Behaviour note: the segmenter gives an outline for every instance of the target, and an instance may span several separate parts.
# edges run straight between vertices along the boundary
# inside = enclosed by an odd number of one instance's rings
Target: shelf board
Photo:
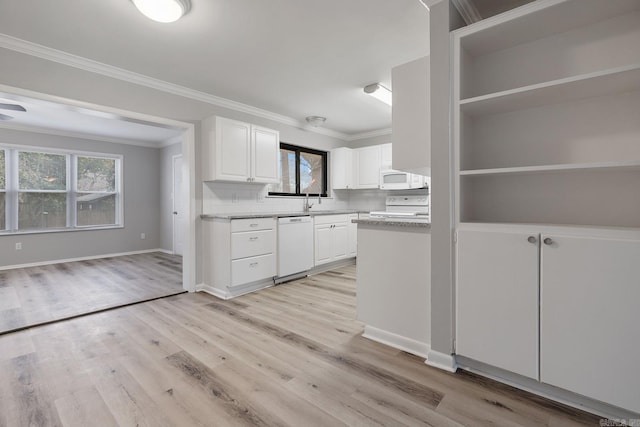
[[[460,100],[459,104],[462,112],[470,117],[496,114],[583,99],[636,90],[640,90],[640,64],[632,64],[630,65],[566,78],[480,96]]]
[[[640,8],[640,2],[633,0],[539,0],[483,20],[455,31],[454,35],[460,38],[462,48],[472,57],[476,57],[512,47],[555,34],[562,33],[608,19],[615,16],[632,12]]]
[[[527,174],[538,173],[547,173],[567,171],[590,171],[613,170],[640,170],[640,160],[636,161],[614,162],[588,163],[563,164],[551,165],[499,168],[486,169],[462,170],[458,173],[462,176],[484,176],[507,175]]]

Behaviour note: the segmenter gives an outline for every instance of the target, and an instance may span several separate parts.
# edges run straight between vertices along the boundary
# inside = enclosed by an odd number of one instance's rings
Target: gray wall
[[[5,266],[98,255],[152,249],[160,247],[160,150],[123,144],[117,144],[37,133],[0,129],[0,143],[7,144],[54,148],[123,155],[123,164],[124,228],[101,230],[68,231],[49,233],[10,235],[0,235],[0,266]],[[18,242],[22,242],[22,251],[16,251],[14,245]],[[140,240],[140,233],[146,233],[146,240]]]
[[[173,199],[172,195],[173,187],[173,156],[182,154],[182,143],[177,143],[161,149],[161,188],[160,213],[160,248],[169,251],[173,251]]]

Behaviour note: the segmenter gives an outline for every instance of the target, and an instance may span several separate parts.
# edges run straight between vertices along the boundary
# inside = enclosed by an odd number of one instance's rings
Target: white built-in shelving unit
[[[458,31],[454,34],[454,128],[458,222],[519,223],[538,223],[595,226],[640,227],[640,80],[640,1],[634,0],[541,0]]]

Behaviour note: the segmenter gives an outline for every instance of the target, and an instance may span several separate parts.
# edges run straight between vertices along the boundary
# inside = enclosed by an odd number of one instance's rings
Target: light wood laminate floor
[[[184,294],[0,336],[0,426],[342,426],[458,426],[462,425],[521,426],[564,426],[597,425],[599,418],[467,373],[451,374],[426,366],[421,359],[361,337],[363,325],[355,320],[355,267],[347,267],[223,302],[205,293]]]
[[[102,310],[119,306],[183,292],[182,281],[182,257],[155,252],[133,255],[56,264],[0,271],[0,333]]]

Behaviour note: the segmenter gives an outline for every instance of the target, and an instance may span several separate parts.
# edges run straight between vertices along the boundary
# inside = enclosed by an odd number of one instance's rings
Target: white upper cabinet
[[[279,132],[274,130],[258,126],[252,125],[251,129],[252,141],[252,162],[251,169],[254,182],[267,183],[279,183],[279,178],[278,158],[279,154]]]
[[[278,172],[279,136],[280,132],[243,122],[219,117],[211,117],[203,121],[202,129],[203,139],[203,176],[205,181],[227,181],[261,183],[277,183],[279,179]]]
[[[431,148],[430,137],[431,127],[430,92],[430,61],[428,56],[396,67],[392,69],[392,94],[393,98],[392,119],[393,168],[426,176],[430,176],[431,156],[430,152]]]
[[[367,188],[379,188],[380,162],[380,156],[381,150],[379,145],[360,148],[355,150],[354,151],[356,162],[356,188],[366,189]]]
[[[353,150],[346,147],[341,147],[332,150],[330,154],[331,170],[331,187],[334,189],[354,189],[354,171]]]
[[[384,170],[393,169],[392,164],[392,152],[393,148],[391,143],[389,143],[380,145],[380,170]]]

